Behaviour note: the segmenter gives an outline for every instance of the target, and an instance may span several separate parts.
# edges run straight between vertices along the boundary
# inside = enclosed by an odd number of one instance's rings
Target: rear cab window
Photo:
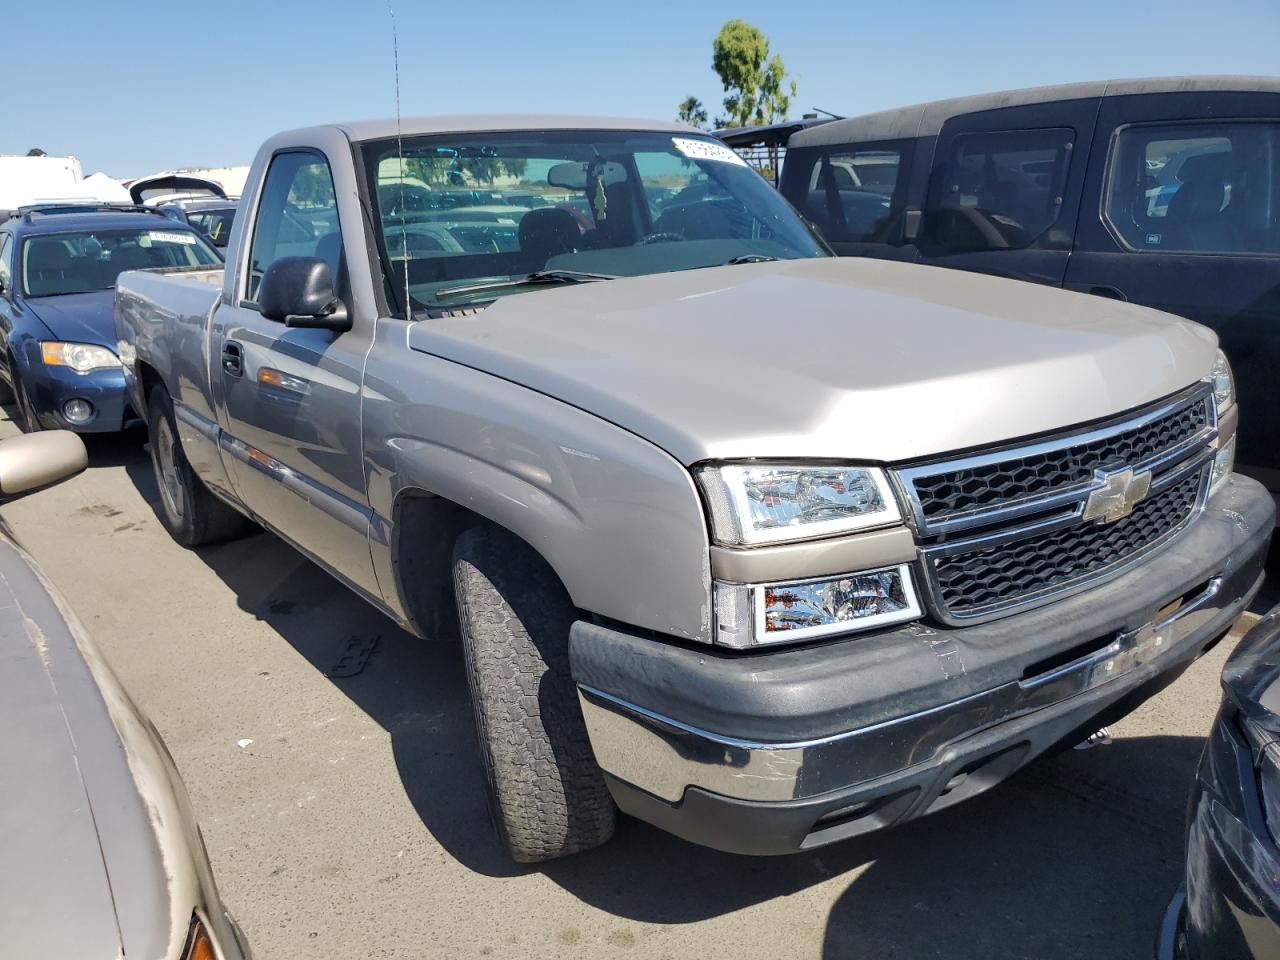
[[[949,252],[1019,249],[1030,246],[1059,222],[1064,190],[1074,150],[1075,132],[1069,127],[960,134],[953,140],[948,155],[941,157],[934,168],[925,215],[924,237],[927,245]]]
[[[1225,123],[1201,122],[1141,124],[1119,128],[1111,143],[1102,218],[1121,246],[1135,252],[1176,252],[1234,254],[1274,254],[1280,251],[1280,122],[1245,121]]]

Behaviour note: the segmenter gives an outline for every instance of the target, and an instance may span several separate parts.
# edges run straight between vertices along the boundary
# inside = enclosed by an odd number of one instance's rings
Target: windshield
[[[364,146],[369,193],[375,198],[388,297],[398,306],[403,303],[406,281],[414,310],[437,303],[438,291],[445,291],[448,307],[541,288],[545,285],[499,285],[458,296],[454,289],[477,281],[504,280],[543,271],[571,271],[611,276],[633,276],[721,265],[738,258],[808,258],[828,255],[824,246],[785,201],[727,147],[709,138],[645,132],[546,131],[404,139],[402,161],[395,140],[371,142]]]
[[[24,294],[29,297],[43,297],[111,289],[122,270],[222,265],[221,258],[201,236],[188,229],[167,226],[162,229],[133,229],[72,232],[31,237],[24,242],[22,253],[22,277]]]

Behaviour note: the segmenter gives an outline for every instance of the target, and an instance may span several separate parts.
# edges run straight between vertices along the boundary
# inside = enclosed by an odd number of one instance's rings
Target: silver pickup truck
[[[419,637],[461,639],[495,822],[509,853],[527,863],[585,850],[610,838],[618,809],[708,846],[762,855],[811,848],[946,807],[992,786],[1038,755],[1081,738],[1160,689],[1225,632],[1259,587],[1275,511],[1268,493],[1232,471],[1237,415],[1230,371],[1207,329],[1142,308],[953,270],[835,258],[789,206],[722,144],[680,125],[540,116],[437,118],[328,125],[277,135],[256,156],[222,271],[124,273],[118,284],[115,322],[134,403],[148,418],[164,523],[187,546],[237,535],[252,521],[277,533]]]

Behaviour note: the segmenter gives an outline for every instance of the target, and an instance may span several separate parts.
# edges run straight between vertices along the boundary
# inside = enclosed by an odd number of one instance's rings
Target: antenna
[[[400,83],[398,61],[398,35],[395,15],[391,0],[387,0],[387,7],[391,22],[393,41],[393,60],[395,84],[395,108],[399,189],[399,204],[401,223],[404,281],[404,309],[406,321],[412,321],[409,269],[409,247],[407,237],[405,197],[405,162],[401,126]]]
[[[835,120],[840,120],[845,119],[845,117],[817,107],[813,107],[810,109],[817,113],[825,114]]]

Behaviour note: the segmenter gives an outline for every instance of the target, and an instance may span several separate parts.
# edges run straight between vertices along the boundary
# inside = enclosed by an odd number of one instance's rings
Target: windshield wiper
[[[434,299],[447,298],[513,287],[559,283],[579,283],[617,279],[616,275],[561,269],[551,269],[534,272],[523,276],[475,283],[436,290],[433,295]]]
[[[733,257],[724,263],[727,265],[737,265],[741,264],[771,262],[776,261],[778,257],[756,254],[746,254]]]

